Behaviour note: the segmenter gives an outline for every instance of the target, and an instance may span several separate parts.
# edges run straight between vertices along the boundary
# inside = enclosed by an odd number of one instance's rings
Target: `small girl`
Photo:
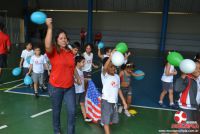
[[[84,77],[88,79],[91,79],[91,75],[92,67],[97,68],[99,67],[93,63],[93,59],[92,46],[91,44],[87,44],[86,47],[86,49],[84,53],[83,52],[83,56],[85,59],[85,64],[83,68],[82,67],[83,74],[84,72]]]
[[[161,79],[162,83],[162,87],[163,91],[161,92],[160,97],[159,104],[160,106],[165,108],[167,106],[163,104],[163,100],[165,96],[167,93],[168,91],[169,93],[170,107],[172,108],[176,108],[176,107],[173,100],[173,79],[174,75],[177,75],[177,72],[173,65],[171,65],[167,62],[164,69],[164,72]]]
[[[132,76],[136,77],[138,76],[142,76],[145,74],[136,74],[131,70],[134,68],[134,64],[130,62],[126,62],[128,63],[124,65],[120,68],[122,69],[119,74],[120,78],[120,83],[122,92],[128,106],[129,109],[129,105],[130,106],[132,99],[132,94],[131,79]],[[126,116],[130,117],[131,116],[129,112],[128,113],[128,109],[126,109],[124,112]],[[123,108],[121,105],[118,110],[120,114],[122,112]]]

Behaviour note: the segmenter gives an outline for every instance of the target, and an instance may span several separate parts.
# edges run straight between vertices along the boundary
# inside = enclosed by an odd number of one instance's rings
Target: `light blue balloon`
[[[26,75],[24,79],[24,84],[27,85],[31,85],[33,83],[32,78],[28,75]]]
[[[98,48],[100,48],[100,49],[104,47],[104,43],[103,42],[99,42],[98,44]]]
[[[134,78],[137,80],[142,80],[144,77],[144,75],[142,76],[135,76]],[[143,74],[145,73],[144,72],[140,70],[137,70],[133,73],[138,74]]]
[[[20,69],[22,68],[16,67],[18,68],[14,68],[12,71],[13,76],[19,76],[20,75],[22,70]]]
[[[47,18],[46,14],[40,11],[35,11],[37,12],[33,12],[31,15],[31,20],[33,23],[40,24],[44,24],[46,22],[46,18]]]

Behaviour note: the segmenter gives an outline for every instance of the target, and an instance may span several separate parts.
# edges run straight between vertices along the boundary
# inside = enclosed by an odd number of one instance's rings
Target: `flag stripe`
[[[88,87],[86,95],[86,99],[85,103],[86,109],[86,115],[87,117],[92,119],[93,121],[93,122],[97,123],[99,119],[100,121],[101,117],[101,94],[100,94],[95,86],[95,84],[90,80],[88,83]]]
[[[101,114],[99,114],[99,115],[95,113],[92,109],[88,107],[88,111],[96,118],[101,118]]]
[[[100,108],[101,110],[101,107],[96,106],[88,99],[87,101],[88,105],[92,106],[93,109],[99,113],[101,112]]]

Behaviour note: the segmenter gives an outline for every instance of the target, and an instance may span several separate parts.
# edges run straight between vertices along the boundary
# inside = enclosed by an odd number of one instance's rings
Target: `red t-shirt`
[[[7,47],[10,46],[11,46],[11,44],[10,39],[8,35],[2,32],[0,32],[0,54],[7,54]]]
[[[95,34],[95,40],[101,40],[102,38],[102,33],[99,32]]]
[[[47,55],[49,59],[52,66],[50,77],[49,81],[51,85],[55,86],[53,87],[64,88],[69,88],[73,86],[74,82],[74,72],[75,66],[74,55],[71,51],[62,49],[60,50],[60,54],[58,54],[55,47],[53,47],[53,49],[51,53],[46,52]]]

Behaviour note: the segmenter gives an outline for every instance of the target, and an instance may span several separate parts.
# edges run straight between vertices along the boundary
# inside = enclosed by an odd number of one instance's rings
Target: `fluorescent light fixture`
[[[193,13],[181,12],[168,12],[168,14],[174,15],[178,14],[176,15],[189,15]],[[162,12],[135,12],[137,13],[150,14],[162,14]]]
[[[86,13],[89,11],[87,10],[65,10],[51,9],[39,9],[40,11],[53,12],[81,12]],[[101,13],[108,12],[119,12],[121,11],[116,11],[102,10],[93,10],[93,12],[103,12]]]
[[[0,12],[8,12],[8,10],[0,10]]]
[[[80,13],[86,13],[89,11],[87,10],[67,10],[53,9],[39,9],[40,11],[51,12],[73,12],[77,13],[75,12]],[[94,13],[105,13],[120,12],[134,12],[132,11],[118,11],[104,10],[93,10]],[[181,12],[168,12],[168,14],[175,15],[190,15],[193,13]],[[149,14],[162,14],[162,12],[153,12],[147,11],[147,12],[145,11],[143,12],[136,12],[134,13]]]

